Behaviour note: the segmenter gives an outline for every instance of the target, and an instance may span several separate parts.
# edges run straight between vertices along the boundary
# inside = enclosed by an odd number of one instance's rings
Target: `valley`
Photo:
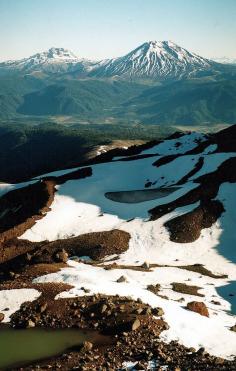
[[[125,125],[134,124],[149,124],[162,126],[181,125],[195,125],[204,124],[208,126],[225,123],[232,124],[236,121],[235,100],[236,78],[236,66],[232,64],[222,64],[199,56],[170,41],[151,41],[143,44],[121,57],[99,61],[91,61],[77,57],[67,49],[59,48],[52,48],[46,51],[21,60],[4,62],[0,63],[0,118],[8,122],[12,120],[31,120],[37,122],[51,121],[51,117],[58,117],[58,122],[66,121],[66,117],[74,116],[78,123],[121,124]]]

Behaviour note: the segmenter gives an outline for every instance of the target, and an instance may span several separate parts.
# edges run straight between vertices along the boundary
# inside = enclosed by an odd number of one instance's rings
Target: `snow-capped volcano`
[[[106,61],[101,64],[100,68],[95,69],[93,73],[99,76],[104,76],[108,77],[117,76],[152,77],[180,77],[186,74],[191,74],[203,70],[207,70],[211,68],[212,62],[195,54],[190,52],[174,43],[170,41],[150,41],[143,44],[124,56]]]
[[[77,62],[79,59],[76,55],[69,50],[62,48],[50,48],[49,50],[41,53],[38,53],[29,58],[28,58],[24,60],[28,60],[30,59],[33,63],[38,64],[53,61],[60,61]]]
[[[24,73],[42,72],[47,73],[55,73],[76,72],[77,77],[85,76],[92,77],[117,77],[128,78],[132,77],[141,78],[178,78],[195,75],[200,72],[211,70],[217,63],[192,53],[170,41],[151,41],[146,42],[122,57],[98,61],[92,61],[78,57],[69,50],[62,48],[52,48],[47,51],[33,55],[33,56],[19,60],[0,63],[0,72],[22,71]]]
[[[33,72],[65,72],[70,71],[78,67],[83,68],[83,66],[87,61],[83,59],[78,57],[68,49],[60,48],[55,48],[53,47],[46,51],[32,55],[32,56],[20,60],[16,60],[4,62],[0,64],[0,68],[3,68],[12,70],[16,70],[28,73]]]

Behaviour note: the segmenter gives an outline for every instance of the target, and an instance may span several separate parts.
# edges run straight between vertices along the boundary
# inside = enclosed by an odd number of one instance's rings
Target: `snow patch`
[[[25,302],[30,302],[36,300],[41,294],[38,290],[32,289],[12,289],[10,290],[4,290],[0,291],[0,312],[4,314],[4,320],[1,322],[5,323],[10,321],[10,316],[18,310],[19,310],[21,305]]]

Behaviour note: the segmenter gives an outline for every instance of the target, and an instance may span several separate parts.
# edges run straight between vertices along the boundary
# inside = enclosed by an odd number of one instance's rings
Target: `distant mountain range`
[[[67,116],[76,116],[78,120],[95,123],[137,123],[165,125],[192,125],[218,123],[227,123],[231,124],[236,122],[236,66],[232,64],[225,64],[204,58],[192,53],[170,41],[151,41],[143,44],[124,56],[100,61],[92,61],[78,57],[67,49],[59,48],[52,48],[45,52],[36,54],[31,57],[15,61],[0,62],[0,118],[9,119],[30,116]]]
[[[217,68],[216,62],[207,59],[190,52],[174,43],[170,41],[149,41],[139,46],[127,54],[121,57],[99,61],[92,61],[78,57],[69,50],[61,48],[52,48],[45,52],[38,53],[28,58],[14,61],[9,61],[0,63],[0,73],[18,72],[22,72],[26,74],[39,73],[53,74],[64,73],[71,73],[79,77],[91,77],[112,78],[116,77],[131,78],[178,78],[191,76]]]
[[[43,72],[48,74],[71,72],[75,70],[80,71],[82,74],[84,71],[88,72],[90,68],[94,63],[85,59],[81,59],[79,58],[69,50],[62,48],[50,48],[49,50],[44,52],[35,54],[32,56],[18,60],[12,60],[0,63],[0,73],[21,72],[26,74]]]
[[[122,76],[139,77],[165,78],[168,77],[181,77],[184,75],[191,75],[198,72],[208,70],[214,65],[214,62],[210,61],[188,51],[172,42],[168,41],[157,42],[157,40],[145,43],[133,50],[125,56],[101,62],[91,73],[93,76],[106,77]]]
[[[215,62],[225,64],[234,64],[232,65],[236,64],[236,58],[232,58],[228,57],[225,56],[225,57],[212,58]]]

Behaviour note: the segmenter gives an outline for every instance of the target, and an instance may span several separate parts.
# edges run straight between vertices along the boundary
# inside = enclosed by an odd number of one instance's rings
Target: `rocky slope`
[[[33,185],[3,185],[0,201],[1,233],[0,317],[3,323],[16,327],[73,327],[87,329],[97,329],[104,334],[112,335],[113,343],[102,347],[97,345],[71,351],[50,361],[36,362],[27,369],[55,367],[69,370],[76,366],[86,369],[121,369],[131,365],[136,369],[146,369],[151,365],[157,370],[164,366],[169,370],[235,370],[236,344],[236,312],[235,301],[236,293],[235,226],[236,216],[235,212],[236,182],[235,174],[236,156],[236,125],[219,132],[211,135],[195,133],[178,133],[162,141],[118,152],[114,150],[98,157],[84,167],[59,171],[45,175],[40,181],[32,179]],[[48,184],[54,185],[51,192],[44,194],[40,202],[29,209],[28,198],[23,196],[29,188],[37,201],[38,188],[43,191]],[[43,210],[42,199],[47,207]]]

